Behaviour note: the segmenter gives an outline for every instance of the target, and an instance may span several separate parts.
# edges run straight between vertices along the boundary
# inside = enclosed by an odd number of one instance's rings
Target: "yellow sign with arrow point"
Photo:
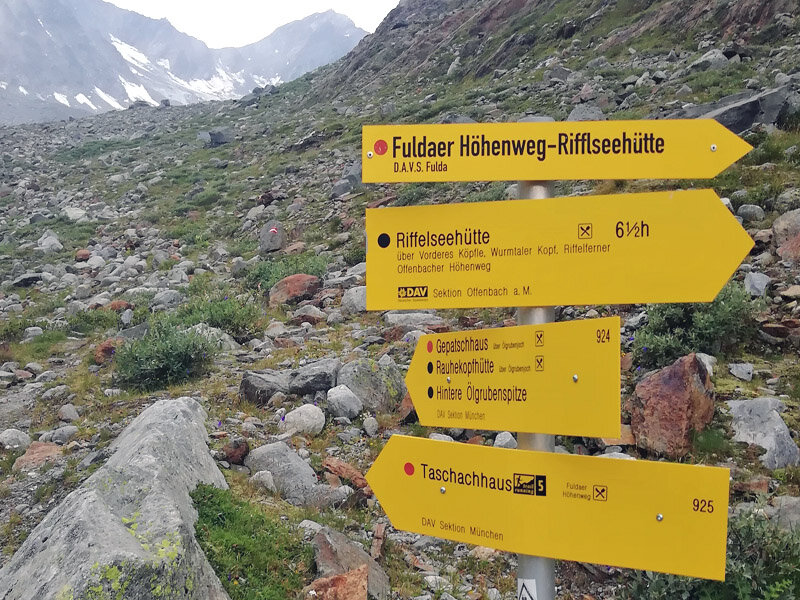
[[[364,126],[362,130],[362,178],[365,183],[469,181],[676,178],[712,178],[750,151],[752,147],[712,118],[691,120],[661,120],[390,125]]]
[[[516,431],[616,438],[620,437],[620,321],[618,316],[538,325],[499,328],[421,336],[406,377],[406,383],[421,424],[427,426]]]
[[[519,553],[720,580],[725,580],[729,471],[723,468],[504,449],[394,435],[365,475],[394,528]]]
[[[367,209],[367,310],[646,303],[651,302],[711,302],[755,243],[712,190],[681,191],[372,209]]]

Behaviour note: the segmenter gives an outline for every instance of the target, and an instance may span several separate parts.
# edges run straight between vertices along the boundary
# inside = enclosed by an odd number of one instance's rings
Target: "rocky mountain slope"
[[[717,300],[707,305],[556,307],[558,321],[616,315],[622,317],[622,437],[616,440],[557,436],[558,451],[725,466],[731,470],[728,582],[712,583],[578,563],[558,563],[559,599],[726,598],[745,588],[752,598],[799,595],[800,542],[795,531],[800,518],[800,305],[800,81],[798,17],[787,3],[738,1],[729,3],[641,2],[438,2],[406,0],[343,60],[281,86],[273,93],[193,106],[146,107],[48,124],[0,127],[0,441],[3,445],[0,491],[1,590],[21,567],[46,555],[46,538],[63,539],[75,501],[93,492],[126,527],[114,530],[143,562],[114,558],[70,580],[75,599],[129,585],[142,598],[164,596],[141,584],[142,573],[178,565],[196,569],[207,589],[218,589],[216,576],[232,599],[267,591],[286,598],[308,586],[365,590],[373,598],[514,598],[515,556],[393,529],[363,477],[389,436],[397,433],[505,447],[517,444],[512,432],[436,430],[418,424],[402,380],[421,333],[514,325],[515,309],[367,313],[364,225],[366,207],[497,200],[516,194],[509,182],[363,185],[360,170],[361,125],[386,122],[514,121],[541,112],[559,119],[621,119],[714,116],[755,146],[755,150],[711,181],[557,181],[556,193],[563,196],[700,187],[713,187],[740,219],[756,245]],[[209,450],[231,490],[201,487],[192,495],[198,512],[196,536],[216,574],[209,576],[192,545],[172,540],[154,552],[146,532],[163,533],[165,513],[185,541],[188,515],[184,481],[161,504],[123,489],[120,499],[103,489],[100,475],[120,466],[116,453],[133,442],[123,431],[151,404],[159,415],[170,402],[184,403],[207,426]],[[185,460],[190,448],[147,443],[152,463]],[[703,256],[684,268],[703,269]],[[647,544],[633,531],[630,544]]]
[[[332,11],[316,14],[281,27],[259,42],[240,48],[210,49],[202,42],[178,31],[165,19],[154,20],[99,0],[68,2],[57,0],[8,0],[0,4],[0,123],[13,123],[89,115],[108,110],[124,108],[137,101],[155,105],[165,99],[177,104],[236,98],[249,93],[252,89],[291,80],[308,71],[337,59],[350,50],[367,33],[355,27],[350,19]]]

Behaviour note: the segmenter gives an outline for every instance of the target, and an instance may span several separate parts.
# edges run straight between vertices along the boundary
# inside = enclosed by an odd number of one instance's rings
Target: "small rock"
[[[493,446],[495,447],[515,449],[517,448],[517,442],[512,433],[504,431],[497,434],[494,441]]]
[[[59,445],[65,445],[78,434],[79,428],[73,425],[68,425],[56,429],[53,431],[51,441]]]
[[[374,417],[370,416],[365,418],[363,422],[363,428],[368,436],[373,437],[378,433],[379,425],[378,421]]]
[[[728,366],[729,372],[738,379],[745,381],[751,381],[753,377],[754,368],[752,364],[748,363],[729,363]]]
[[[63,455],[61,447],[53,443],[35,441],[30,444],[24,455],[16,459],[12,468],[13,472],[25,471],[37,468],[46,462],[52,462]]]
[[[266,470],[256,472],[250,479],[250,482],[256,486],[267,490],[272,493],[277,493],[277,489],[271,472]]]
[[[76,409],[73,404],[69,403],[64,405],[59,409],[58,414],[58,418],[62,421],[70,423],[79,420],[80,417]]]
[[[358,416],[363,410],[363,405],[360,399],[345,385],[339,385],[328,390],[327,395],[327,406],[328,410],[333,417],[344,417],[352,419]]]
[[[320,434],[325,424],[325,416],[323,411],[318,407],[312,404],[305,404],[286,414],[279,424],[279,431],[286,432],[306,433],[312,435]]]
[[[730,410],[733,420],[731,425],[735,433],[733,440],[739,442],[754,444],[766,449],[766,453],[760,457],[761,462],[769,469],[783,468],[800,464],[800,451],[791,436],[788,428],[779,413],[785,410],[785,406],[778,398],[763,397],[750,400],[728,401],[727,404]]]
[[[236,438],[230,440],[222,449],[226,461],[233,464],[240,465],[244,464],[244,460],[250,449],[247,440],[240,438]]]
[[[5,450],[10,450],[19,449],[26,450],[31,444],[31,440],[28,434],[18,429],[9,428],[0,433],[0,446]]]

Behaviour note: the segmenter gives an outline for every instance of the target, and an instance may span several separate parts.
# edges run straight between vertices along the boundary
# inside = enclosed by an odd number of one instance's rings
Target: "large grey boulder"
[[[245,373],[241,382],[239,392],[240,397],[257,405],[263,405],[267,404],[272,396],[277,392],[287,393],[289,382],[288,374],[281,372],[269,370],[258,372],[249,371]]]
[[[336,377],[341,367],[341,360],[332,358],[318,360],[303,366],[296,370],[290,372],[289,377],[288,391],[293,394],[300,395],[300,396],[318,391],[325,391],[325,392],[336,385]]]
[[[347,486],[335,488],[318,483],[317,476],[313,469],[295,452],[282,441],[261,446],[250,452],[245,459],[244,463],[252,472],[269,471],[272,475],[273,483],[280,496],[292,504],[300,506],[324,506],[341,502],[347,498],[353,490]]]
[[[0,447],[5,450],[26,450],[31,443],[31,440],[28,434],[20,430],[11,428],[0,431]]]
[[[319,407],[312,404],[304,404],[286,414],[279,424],[279,430],[283,432],[291,432],[305,434],[315,435],[320,433],[324,427],[325,423],[325,416],[323,411]]]
[[[385,572],[376,561],[359,546],[343,534],[328,527],[322,527],[312,540],[318,577],[327,577],[342,574],[365,565],[368,569],[367,584],[369,598],[375,600],[387,600],[390,596],[391,590],[389,578]]]
[[[287,239],[285,229],[281,223],[273,220],[266,223],[259,232],[259,249],[261,254],[265,254],[277,251],[284,247]]]
[[[347,386],[358,398],[367,410],[380,413],[390,413],[395,410],[405,395],[406,389],[403,374],[391,358],[387,354],[378,361],[364,358],[347,363],[340,370],[337,379],[337,384]]]
[[[356,286],[345,291],[342,297],[341,306],[342,314],[346,316],[349,315],[362,313],[366,312],[366,286]]]
[[[345,385],[338,385],[327,391],[327,408],[329,413],[334,417],[344,417],[350,419],[357,417],[363,409],[363,402]]]
[[[733,418],[732,427],[735,433],[733,440],[757,445],[765,449],[766,453],[760,457],[761,462],[769,469],[783,468],[800,464],[800,451],[791,436],[788,428],[779,413],[787,408],[778,398],[762,397],[749,400],[728,401],[727,405]]]
[[[206,413],[194,399],[184,397],[159,401],[136,418],[109,448],[113,454],[107,463],[44,518],[0,572],[0,596],[6,600],[30,600],[72,598],[116,598],[122,589],[126,600],[152,600],[166,598],[180,598],[202,600],[228,600],[227,596],[195,539],[194,526],[197,517],[189,493],[200,481],[226,489],[225,480],[208,452],[205,425]]]

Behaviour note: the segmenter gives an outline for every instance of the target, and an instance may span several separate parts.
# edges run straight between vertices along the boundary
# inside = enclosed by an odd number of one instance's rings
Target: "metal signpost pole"
[[[517,600],[554,600],[555,594],[554,559],[518,554]],[[518,310],[517,325],[532,325],[555,322],[555,307],[520,307]],[[551,452],[555,451],[555,436],[547,434],[534,434],[521,432],[517,434],[518,449]],[[549,182],[540,182],[518,181],[518,199],[543,199],[552,197],[552,188]]]

